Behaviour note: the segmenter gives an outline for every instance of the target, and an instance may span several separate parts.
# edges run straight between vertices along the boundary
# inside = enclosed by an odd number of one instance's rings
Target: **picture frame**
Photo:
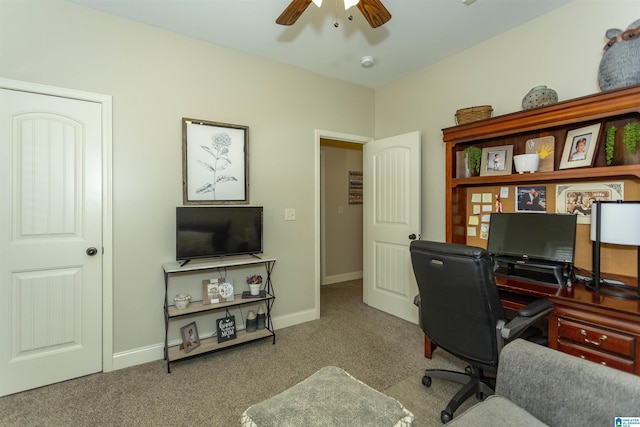
[[[567,213],[577,215],[577,224],[590,224],[592,204],[594,200],[611,201],[624,201],[624,182],[619,182],[604,182],[580,183],[558,184],[556,187],[556,209],[557,213]]]
[[[363,171],[348,171],[349,178],[349,197],[348,204],[363,204]]]
[[[547,213],[547,193],[546,186],[534,185],[529,185],[527,186],[520,186],[516,187],[516,212],[539,213]]]
[[[180,328],[182,340],[182,348],[187,354],[200,346],[200,340],[197,329],[197,326],[195,322],[192,322]]]
[[[206,279],[202,280],[203,305],[215,304],[220,302],[219,287],[223,280],[216,278]]]
[[[540,159],[537,172],[549,172],[554,171],[554,160],[555,136],[544,136],[546,137],[533,138],[526,141],[525,144],[526,154],[540,154]]]
[[[484,147],[482,150],[481,166],[480,171],[480,176],[509,175],[512,173],[513,156],[513,145],[508,145],[504,146]]]
[[[234,314],[231,316],[227,310],[225,318],[217,319],[216,324],[217,337],[218,343],[221,343],[232,340],[237,338],[237,328]]]
[[[568,131],[559,166],[559,169],[565,169],[583,167],[590,167],[592,166],[601,128],[601,123],[596,124]]]
[[[247,126],[187,118],[182,118],[182,125],[183,202],[185,205],[204,204],[249,204],[249,127]]]

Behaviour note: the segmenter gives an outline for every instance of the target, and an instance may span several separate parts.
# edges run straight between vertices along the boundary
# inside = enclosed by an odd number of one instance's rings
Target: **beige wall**
[[[164,340],[162,305],[164,292],[161,264],[175,259],[175,207],[182,204],[181,117],[188,117],[250,126],[250,204],[265,206],[265,252],[278,258],[273,275],[277,298],[273,312],[281,324],[296,323],[298,314],[315,310],[314,251],[314,178],[315,128],[359,135],[373,135],[374,90],[342,82],[108,15],[58,0],[36,1],[2,0],[0,15],[0,77],[113,95],[113,202],[114,236],[113,272],[114,324],[114,352],[119,353],[151,347],[160,358],[159,346]],[[297,221],[284,221],[284,208],[296,208]]]
[[[444,204],[445,184],[445,155],[441,129],[455,125],[454,114],[457,109],[478,105],[493,104],[495,116],[521,110],[522,97],[534,86],[545,85],[556,90],[560,101],[598,92],[597,73],[605,40],[605,31],[610,28],[625,28],[636,19],[640,18],[640,3],[636,0],[575,0],[570,4],[412,75],[376,91],[375,138],[382,138],[415,130],[422,131],[423,155],[423,238],[441,240],[445,238],[445,208]]]
[[[423,234],[425,238],[444,239],[444,152],[440,128],[454,125],[454,110],[473,105],[492,104],[497,115],[519,110],[521,99],[533,85],[545,84],[557,90],[560,100],[597,92],[597,70],[606,29],[613,27],[623,28],[640,16],[638,0],[578,0],[560,9],[376,91],[324,77],[97,12],[58,0],[2,0],[0,14],[0,77],[113,95],[114,352],[124,353],[150,347],[157,350],[164,337],[162,312],[163,284],[160,264],[174,259],[174,209],[182,203],[181,138],[180,118],[189,117],[251,126],[251,204],[265,206],[265,251],[279,258],[273,276],[278,298],[273,312],[282,324],[296,323],[297,314],[314,310],[314,160],[314,129],[381,138],[418,129],[423,136]],[[284,208],[296,208],[297,221],[284,221]]]
[[[348,195],[348,171],[362,171],[363,165],[362,144],[351,143],[339,145],[321,145],[321,150],[324,154],[324,174],[322,181],[324,195],[323,204],[324,248],[323,269],[324,267],[323,285],[362,277],[363,259],[363,204],[349,204]]]

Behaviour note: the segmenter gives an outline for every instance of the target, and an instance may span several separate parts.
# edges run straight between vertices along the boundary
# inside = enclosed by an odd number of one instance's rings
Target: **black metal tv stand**
[[[527,260],[519,258],[514,258],[506,256],[493,256],[497,264],[496,274],[507,277],[514,276],[519,278],[532,280],[538,282],[562,287],[567,285],[569,274],[565,272],[571,267],[566,263],[558,262],[535,260]]]

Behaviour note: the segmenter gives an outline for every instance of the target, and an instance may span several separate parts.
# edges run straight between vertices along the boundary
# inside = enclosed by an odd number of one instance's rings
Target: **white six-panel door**
[[[0,90],[0,396],[100,371],[102,367],[102,145],[101,107],[98,103],[5,89]]]
[[[417,309],[413,304],[413,298],[418,293],[410,259],[409,246],[412,238],[419,238],[421,231],[420,205],[421,171],[421,139],[419,131],[366,143],[364,147],[364,276],[363,290],[364,302],[371,306],[417,324],[418,319]]]

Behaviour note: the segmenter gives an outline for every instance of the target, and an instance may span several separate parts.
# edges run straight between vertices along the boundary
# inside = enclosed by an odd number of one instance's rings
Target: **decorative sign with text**
[[[225,342],[236,338],[236,329],[235,316],[228,316],[217,320],[217,326],[216,324],[218,343]]]

